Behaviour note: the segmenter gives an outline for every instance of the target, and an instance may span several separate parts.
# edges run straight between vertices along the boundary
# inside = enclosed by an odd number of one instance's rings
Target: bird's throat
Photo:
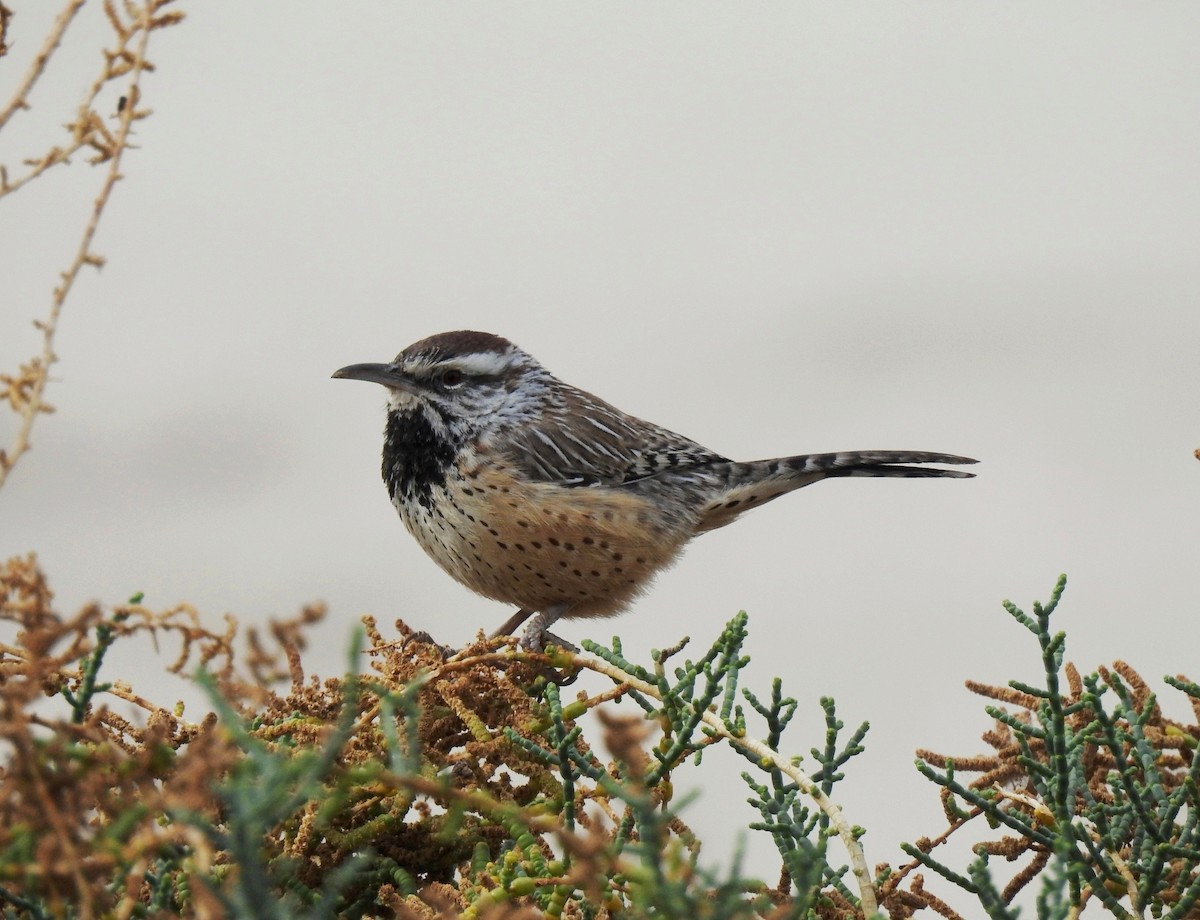
[[[414,407],[409,409],[388,411],[382,461],[382,475],[393,502],[417,502],[429,508],[433,489],[444,486],[449,472],[461,446],[445,431],[445,426],[435,425],[422,408]]]

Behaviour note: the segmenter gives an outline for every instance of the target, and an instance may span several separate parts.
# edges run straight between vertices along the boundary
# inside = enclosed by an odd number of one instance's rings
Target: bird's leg
[[[521,608],[514,613],[508,620],[488,637],[490,639],[513,635],[518,627],[528,619],[534,612],[527,608]]]
[[[548,632],[549,627],[567,612],[569,606],[563,602],[551,606],[535,614],[527,623],[521,637],[520,642],[521,647],[527,650],[539,652],[543,650],[548,641],[553,644],[568,651],[579,652],[578,647]]]

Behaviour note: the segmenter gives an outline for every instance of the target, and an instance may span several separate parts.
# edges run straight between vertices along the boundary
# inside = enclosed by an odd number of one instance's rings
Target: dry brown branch
[[[7,42],[7,33],[8,27],[13,15],[12,10],[0,2],[0,57],[5,56],[9,49]]]
[[[60,43],[68,27],[86,0],[69,0],[54,22],[41,47],[7,105],[0,112],[0,131],[16,111],[29,108],[28,96],[45,70],[47,64]],[[7,48],[3,41],[13,12],[0,3],[0,54],[7,53]]]
[[[172,0],[148,0],[140,6],[126,4],[127,21],[122,19],[115,9],[106,4],[107,14],[118,40],[116,48],[104,51],[104,67],[88,89],[69,128],[72,137],[65,147],[54,146],[46,153],[27,162],[32,168],[22,177],[10,181],[7,170],[0,166],[0,198],[13,192],[85,147],[93,150],[92,164],[106,163],[108,168],[72,261],[53,290],[48,315],[35,323],[42,336],[40,355],[23,364],[17,375],[0,375],[3,398],[18,417],[18,425],[9,448],[0,450],[0,488],[20,458],[32,447],[31,434],[37,415],[53,410],[44,398],[51,368],[57,361],[54,344],[61,311],[83,266],[102,267],[104,259],[91,248],[102,215],[117,182],[122,178],[120,168],[124,153],[129,148],[133,122],[145,118],[150,112],[139,107],[141,74],[153,68],[146,56],[150,32],[179,21],[183,14],[161,11]],[[6,124],[15,112],[29,107],[28,97],[85,0],[69,0],[50,30],[40,50],[6,107],[0,110],[0,129]],[[123,96],[129,102],[118,111],[116,130],[111,132],[93,108],[97,97],[108,82],[128,76]],[[0,17],[0,23],[7,24],[7,17]]]

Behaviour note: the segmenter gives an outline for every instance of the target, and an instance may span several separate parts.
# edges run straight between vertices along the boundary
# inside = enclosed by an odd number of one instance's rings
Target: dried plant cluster
[[[136,603],[61,617],[35,560],[26,556],[0,568],[0,621],[16,629],[16,640],[0,646],[0,902],[13,917],[276,917],[641,916],[858,918],[876,915],[964,917],[949,902],[968,896],[992,917],[1015,917],[1011,898],[1026,885],[1039,885],[1039,916],[1069,918],[1091,902],[1119,917],[1197,917],[1195,740],[1200,728],[1167,720],[1142,680],[1126,664],[1085,677],[1062,663],[1063,638],[1048,631],[1049,605],[1031,617],[1009,608],[1043,642],[1049,687],[974,688],[1009,708],[992,710],[998,726],[984,734],[992,755],[957,759],[922,751],[923,772],[940,785],[949,827],[936,839],[918,838],[909,865],[867,870],[858,838],[830,797],[846,763],[861,753],[865,724],[846,738],[831,701],[825,700],[827,735],[803,771],[779,750],[796,705],[775,681],[766,699],[739,688],[746,617],[735,618],[699,660],[680,660],[682,648],[657,653],[648,668],[626,661],[619,646],[533,656],[501,640],[483,641],[453,655],[398,623],[394,640],[366,619],[368,675],[306,680],[301,667],[305,628],[324,613],[316,606],[262,635],[250,630],[240,657],[233,621],[212,633],[187,606],[156,614]],[[781,860],[773,885],[733,872],[721,878],[699,868],[700,843],[679,815],[673,783],[714,744],[727,744],[745,756],[748,799],[760,817],[749,826],[772,836]],[[215,710],[195,723],[100,675],[111,645],[141,632],[179,645],[174,672],[200,670]],[[978,860],[961,874],[931,854],[982,819],[1005,835],[977,846]],[[560,682],[582,668],[609,676],[611,689],[570,699]],[[988,857],[1025,861],[1003,891],[996,887]],[[1171,682],[1185,693],[1200,721],[1200,688],[1181,678]],[[849,865],[831,862],[831,843],[838,839]],[[928,890],[921,869],[933,870],[943,891]]]
[[[859,917],[862,891],[853,892],[826,859],[829,838],[843,832],[865,874],[856,836],[828,798],[840,765],[857,752],[864,727],[843,745],[832,704],[827,703],[829,733],[814,783],[775,749],[796,702],[782,697],[777,682],[767,704],[745,695],[772,725],[768,742],[751,742],[736,692],[746,618],[736,618],[701,659],[667,667],[679,650],[660,654],[649,669],[624,661],[618,648],[548,658],[484,640],[454,656],[399,625],[400,638],[391,642],[367,619],[369,676],[322,681],[304,678],[300,665],[304,627],[322,613],[314,607],[263,637],[251,632],[245,664],[235,667],[235,628],[207,632],[189,607],[154,614],[137,603],[61,617],[34,558],[11,559],[0,572],[0,611],[17,638],[0,645],[0,748],[0,901],[14,916],[441,917],[507,913],[560,916],[790,916],[810,907],[820,917]],[[764,820],[757,825],[777,838],[784,866],[778,885],[712,876],[698,868],[699,842],[674,810],[672,775],[714,743],[733,744],[764,779],[749,784]],[[125,684],[101,680],[101,665],[110,646],[141,632],[179,643],[176,673],[202,666],[216,709],[197,723],[148,701]],[[555,679],[579,667],[613,677],[612,690],[568,700]],[[603,755],[584,736],[578,719],[598,712]],[[817,806],[804,808],[788,776],[801,776]],[[117,703],[141,715],[118,715]]]

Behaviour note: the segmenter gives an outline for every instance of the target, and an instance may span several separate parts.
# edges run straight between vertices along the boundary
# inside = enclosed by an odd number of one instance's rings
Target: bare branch
[[[28,109],[27,97],[44,71],[49,60],[61,41],[68,27],[86,0],[70,0],[56,19],[41,48],[8,104],[0,112],[0,130],[17,110]],[[3,21],[6,25],[11,12],[0,6],[8,14],[3,17]]]
[[[145,56],[151,31],[179,21],[173,14],[155,16],[165,4],[165,0],[148,0],[140,7],[127,6],[131,21],[122,23],[116,10],[108,3],[105,10],[119,42],[115,50],[105,52],[105,67],[88,89],[71,125],[72,141],[66,148],[55,147],[30,165],[34,168],[26,175],[10,183],[6,171],[0,171],[0,198],[56,165],[68,161],[71,154],[85,146],[95,151],[91,163],[107,163],[106,175],[72,261],[53,291],[48,317],[34,323],[42,334],[41,354],[25,364],[16,376],[0,375],[0,397],[7,401],[20,419],[11,447],[0,451],[0,488],[20,458],[31,448],[31,432],[37,415],[53,410],[43,399],[50,371],[57,360],[54,342],[61,310],[83,266],[101,267],[104,259],[91,248],[103,212],[117,182],[122,178],[120,168],[123,155],[129,147],[132,124],[150,113],[139,108],[141,75],[152,67]],[[69,0],[9,106],[0,113],[0,128],[16,110],[27,107],[26,96],[45,68],[49,58],[59,44],[69,23],[86,0]],[[115,132],[111,131],[94,109],[94,103],[105,84],[124,75],[129,75]]]

